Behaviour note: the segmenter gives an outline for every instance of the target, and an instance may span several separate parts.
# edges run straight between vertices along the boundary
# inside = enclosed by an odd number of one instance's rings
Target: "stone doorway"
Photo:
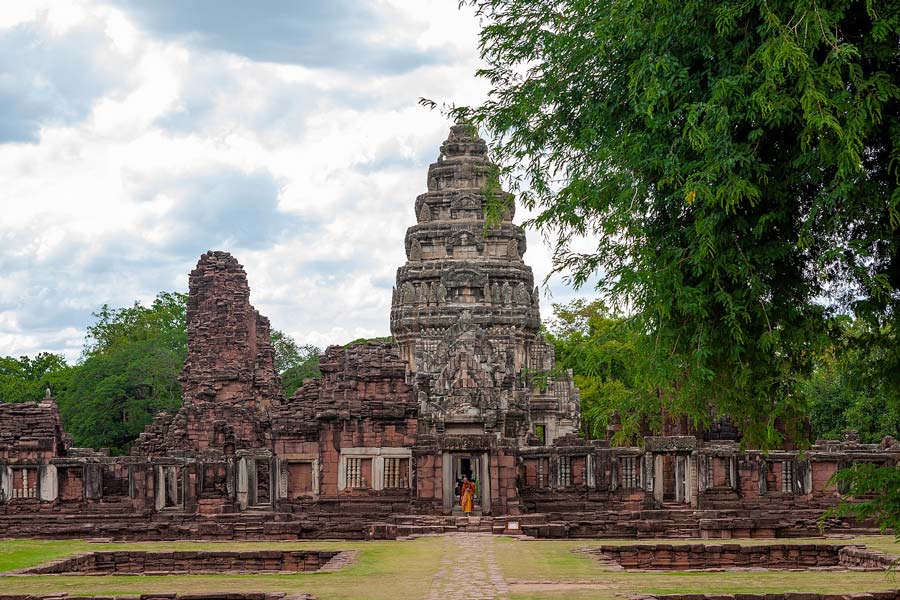
[[[691,504],[692,496],[692,458],[689,453],[656,453],[654,457],[654,469],[655,473],[654,480],[654,499],[661,504]]]
[[[454,466],[453,470],[454,474],[454,490],[453,492],[454,512],[461,512],[460,505],[461,498],[460,493],[460,488],[462,481],[464,475],[476,485],[476,492],[474,500],[474,508],[476,514],[480,513],[482,507],[481,478],[479,475],[481,472],[480,456],[454,456],[453,459]]]
[[[490,497],[489,464],[488,453],[448,453],[444,452],[442,464],[446,466],[443,471],[443,494],[445,511],[454,514],[461,514],[460,503],[460,485],[464,474],[476,484],[476,493],[474,501],[475,515],[489,514],[491,504]]]

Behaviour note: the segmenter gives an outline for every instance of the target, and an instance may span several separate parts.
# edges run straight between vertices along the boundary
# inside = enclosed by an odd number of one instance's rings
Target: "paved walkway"
[[[455,533],[445,535],[443,552],[438,572],[433,581],[428,600],[507,600],[508,588],[497,565],[493,544],[493,536],[489,533]]]

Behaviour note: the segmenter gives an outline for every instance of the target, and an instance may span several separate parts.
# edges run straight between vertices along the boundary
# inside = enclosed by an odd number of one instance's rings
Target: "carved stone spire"
[[[424,395],[429,412],[422,421],[443,431],[454,423],[467,423],[468,430],[503,431],[508,435],[523,437],[528,428],[530,394],[520,391],[526,387],[525,372],[548,370],[553,364],[552,349],[539,337],[540,321],[532,271],[522,260],[527,246],[524,230],[512,222],[515,206],[511,195],[488,182],[496,169],[489,160],[487,145],[470,125],[456,123],[441,146],[438,159],[428,167],[427,191],[415,200],[416,223],[408,229],[405,242],[408,261],[398,269],[396,284],[400,299],[391,309],[391,330],[417,382],[419,396]],[[557,386],[558,407],[551,416],[533,414],[554,433],[564,434],[577,428],[577,394],[569,381]],[[486,226],[485,205],[489,200],[503,203],[507,207],[499,223]],[[418,291],[435,289],[434,299],[426,302]]]

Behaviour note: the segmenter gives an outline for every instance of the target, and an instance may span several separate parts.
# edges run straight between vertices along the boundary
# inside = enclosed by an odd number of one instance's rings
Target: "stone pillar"
[[[592,489],[596,487],[594,456],[593,452],[586,455],[586,465],[585,469],[586,475],[586,480],[585,482],[588,487]]]
[[[247,503],[249,506],[253,506],[257,505],[258,487],[258,475],[256,463],[256,459],[244,459],[246,467],[246,479]]]
[[[269,503],[273,510],[279,497],[280,477],[280,473],[278,469],[278,460],[274,457],[267,458],[269,465],[268,471],[269,477]]]
[[[654,485],[655,481],[654,472],[654,460],[653,455],[649,453],[646,453],[641,456],[641,480],[643,489],[647,492],[653,493],[655,488]]]
[[[483,514],[489,514],[491,511],[491,499],[492,495],[490,457],[488,453],[483,453],[481,457],[481,467],[482,473],[480,474],[481,480],[481,506]],[[498,465],[498,480],[499,478],[499,463]],[[499,479],[498,481],[498,489],[499,487]]]
[[[50,464],[39,467],[39,496],[42,501],[55,501],[58,497],[58,484],[57,469],[55,465]]]
[[[380,455],[372,456],[372,475],[371,488],[374,490],[382,490],[384,482],[384,457]]]
[[[288,462],[279,458],[275,458],[275,471],[277,474],[277,484],[275,497],[279,500],[288,498],[288,481],[289,479]]]
[[[321,477],[320,466],[320,462],[318,458],[315,458],[312,463],[312,475],[313,493],[318,496],[320,493],[320,483]]]
[[[443,505],[444,510],[449,513],[452,509],[453,495],[454,485],[452,467],[452,458],[451,454],[447,452],[442,452],[442,483]]]
[[[83,475],[84,473],[83,482],[84,497],[87,499],[98,499],[102,497],[102,464],[88,463],[84,465]]]
[[[768,486],[767,482],[768,464],[766,460],[762,458],[758,458],[757,469],[758,467],[758,487],[759,495],[762,496],[766,495]]]
[[[12,497],[12,472],[11,468],[5,465],[0,465],[0,501],[6,502]]]
[[[685,457],[679,454],[675,454],[675,471],[674,475],[675,491],[675,500],[680,503],[685,501],[685,482],[686,478],[685,474],[686,470]]]
[[[698,495],[705,491],[709,486],[709,479],[710,477],[709,468],[710,461],[708,456],[704,454],[697,454],[697,489]]]
[[[241,458],[237,464],[237,479],[236,494],[238,503],[241,510],[245,510],[249,506],[248,479],[248,470],[247,459]]]
[[[338,491],[345,489],[347,487],[346,466],[347,459],[342,453],[338,457],[337,487]]]
[[[620,471],[619,457],[614,454],[610,461],[610,490],[614,492],[618,490],[619,486],[619,469]]]
[[[653,456],[654,464],[654,482],[653,497],[655,501],[661,504],[664,498],[664,460],[662,454],[656,454]]]
[[[178,472],[176,467],[168,466],[164,468],[165,476],[165,489],[167,497],[171,498],[173,507],[181,504],[179,501],[179,489]]]
[[[155,495],[154,500],[154,508],[158,511],[165,508],[165,476],[164,467],[157,465],[155,469],[154,490]]]
[[[693,475],[693,471],[695,462],[693,455],[687,455],[685,458],[685,477],[684,488],[685,498],[684,500],[686,504],[692,504],[694,495],[693,492],[693,484],[694,480]]]

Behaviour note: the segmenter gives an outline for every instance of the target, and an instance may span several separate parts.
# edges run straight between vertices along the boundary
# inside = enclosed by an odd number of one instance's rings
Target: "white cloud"
[[[0,356],[55,351],[76,359],[92,312],[105,302],[115,307],[152,299],[159,290],[185,290],[188,273],[203,250],[230,250],[247,268],[255,307],[299,341],[323,346],[360,337],[388,334],[390,290],[397,266],[404,262],[403,235],[414,219],[412,202],[424,190],[427,164],[434,160],[450,124],[439,114],[417,106],[419,96],[457,103],[476,103],[487,93],[486,83],[475,78],[478,25],[470,11],[458,10],[455,2],[423,3],[417,0],[385,0],[364,4],[341,0],[325,10],[317,3],[275,2],[272,15],[240,28],[245,3],[228,3],[222,21],[197,20],[198,3],[134,3],[125,0],[81,0],[74,2],[9,2],[0,7],[0,48],[13,48],[17,55],[0,63]],[[528,260],[540,282],[549,268],[550,258],[538,235],[529,232]],[[569,295],[556,278],[551,286],[560,301]],[[271,20],[281,14],[297,18],[285,26]],[[267,26],[272,34],[266,44],[258,36]],[[339,36],[324,21],[345,27]],[[315,34],[299,40],[293,34],[300,30]]]

